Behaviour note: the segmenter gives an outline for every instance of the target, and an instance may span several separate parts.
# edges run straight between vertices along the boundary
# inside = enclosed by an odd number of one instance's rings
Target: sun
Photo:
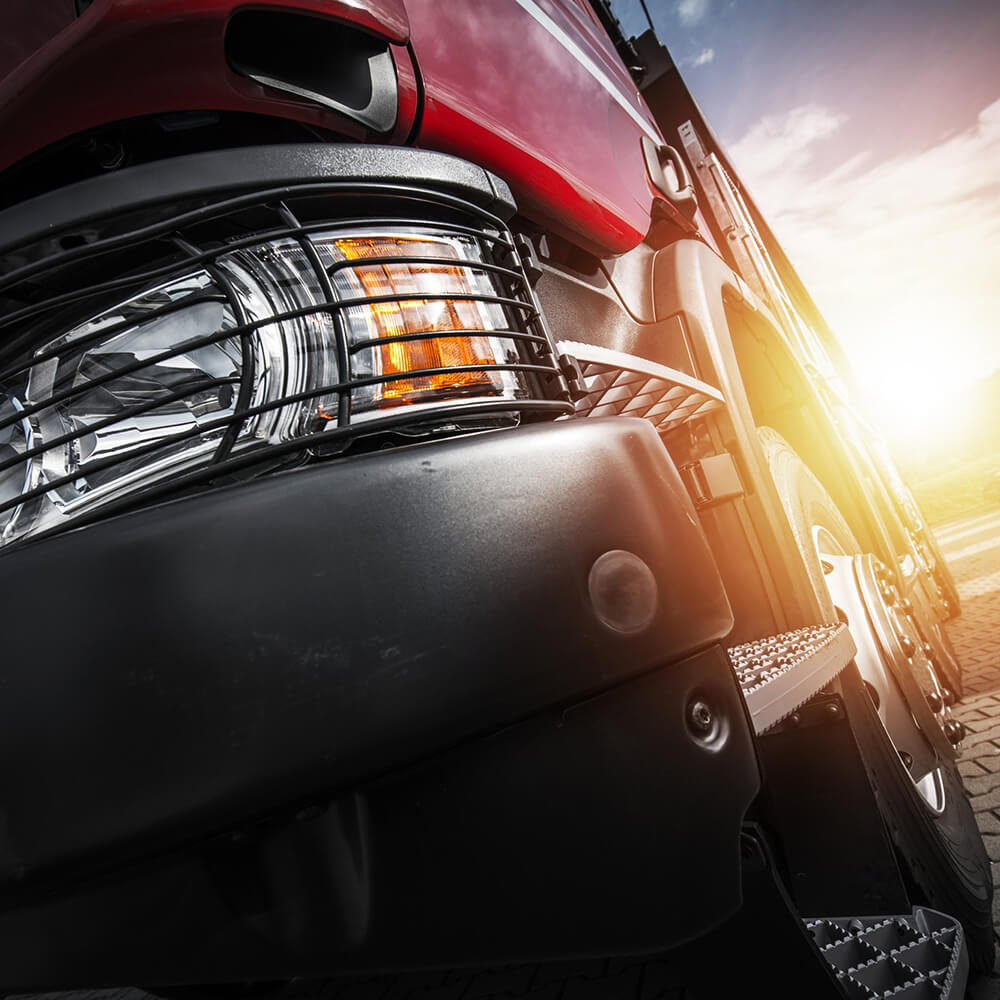
[[[925,444],[927,451],[950,440],[958,440],[969,431],[972,417],[968,401],[968,386],[983,374],[976,352],[970,350],[961,317],[948,310],[910,306],[893,311],[845,343],[862,398],[862,406],[877,429],[891,441],[905,444],[911,451]]]

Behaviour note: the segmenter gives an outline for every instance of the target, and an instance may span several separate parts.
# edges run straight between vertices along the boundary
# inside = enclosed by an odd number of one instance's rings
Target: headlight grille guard
[[[0,384],[5,384],[65,349],[57,345],[34,351],[38,326],[54,316],[95,314],[110,303],[198,269],[207,271],[220,291],[203,292],[143,313],[143,323],[205,301],[228,306],[237,323],[59,390],[47,398],[29,400],[14,413],[0,418],[0,435],[33,414],[104,384],[199,349],[238,338],[246,372],[251,353],[251,336],[261,327],[322,312],[332,319],[340,380],[252,405],[251,378],[241,378],[234,411],[128,450],[129,461],[216,429],[223,430],[216,448],[203,464],[74,515],[65,527],[75,527],[212,482],[232,482],[232,477],[290,454],[334,450],[357,436],[477,417],[484,420],[513,412],[522,420],[549,419],[574,412],[554,344],[536,303],[517,242],[504,221],[493,212],[456,193],[373,180],[339,179],[291,185],[283,184],[199,202],[189,198],[176,210],[133,211],[60,237],[50,237],[0,261],[0,337],[9,341],[0,351]],[[496,336],[517,345],[518,361],[417,369],[356,377],[351,363],[360,351],[390,340],[411,341],[445,337],[450,331],[420,332],[350,343],[345,328],[345,309],[409,299],[478,301],[503,310],[508,329],[462,330],[467,334]],[[320,302],[255,319],[249,316],[219,258],[279,240],[293,240],[301,249],[323,294]],[[352,410],[352,393],[362,387],[404,379],[477,371],[520,373],[532,391],[523,398],[449,400],[385,414],[368,414],[360,424]],[[335,270],[377,265],[444,264],[488,273],[497,293],[342,296],[334,287]],[[408,255],[359,257],[324,265],[313,237],[320,232],[363,233],[372,226],[433,231],[473,240],[481,259],[447,259]],[[323,430],[233,452],[240,429],[250,419],[278,408],[321,397],[337,398],[336,414]],[[215,389],[226,379],[215,379],[156,396],[35,446],[26,435],[26,450],[0,457],[0,475],[94,431],[125,422],[203,389]],[[112,453],[0,502],[0,520],[14,508],[122,462],[122,454]],[[77,349],[135,326],[132,319],[84,333],[72,342]],[[59,525],[30,534],[31,541],[63,529]],[[121,273],[140,259],[140,269]]]

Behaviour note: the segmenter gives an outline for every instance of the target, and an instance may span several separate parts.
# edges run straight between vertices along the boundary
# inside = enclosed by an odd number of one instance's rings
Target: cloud
[[[798,174],[812,157],[816,143],[834,134],[849,119],[829,108],[818,104],[806,104],[794,108],[782,115],[767,115],[753,126],[743,137],[730,147],[730,154],[741,171],[753,178],[763,179],[766,183],[776,175]]]
[[[700,52],[695,55],[682,60],[683,65],[695,68],[711,63],[715,57],[715,51],[711,48],[703,48]]]
[[[692,27],[701,21],[708,12],[709,0],[679,0],[676,7],[677,15],[682,24],[686,27]]]
[[[895,377],[909,393],[933,393],[939,384],[969,382],[1000,366],[1000,134],[1000,99],[982,109],[974,123],[910,154],[879,159],[874,150],[879,136],[857,137],[855,123],[832,107],[808,103],[760,120],[729,148],[735,167],[853,361],[860,382],[883,391]]]

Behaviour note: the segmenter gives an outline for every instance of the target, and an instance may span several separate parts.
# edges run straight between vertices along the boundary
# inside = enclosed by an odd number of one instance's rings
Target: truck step
[[[810,626],[735,646],[728,650],[729,657],[742,689],[757,733],[761,734],[786,718],[824,687],[850,663],[856,652],[855,642],[845,624]]]
[[[910,915],[862,918],[853,917],[810,919],[806,924],[822,953],[835,973],[846,997],[856,1000],[890,997],[894,1000],[961,1000],[965,992],[969,962],[962,927],[956,920],[935,910],[917,907]]]
[[[558,351],[573,358],[579,366],[583,380],[580,397],[575,404],[576,416],[625,416],[643,418],[650,422],[662,433],[724,405],[724,398],[718,389],[684,372],[629,354],[593,345],[568,340],[558,342]]]

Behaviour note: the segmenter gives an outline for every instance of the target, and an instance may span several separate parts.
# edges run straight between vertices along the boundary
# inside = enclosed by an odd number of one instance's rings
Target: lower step
[[[757,640],[729,648],[728,654],[747,703],[757,734],[763,733],[790,715],[830,682],[850,663],[856,652],[855,643],[845,624],[823,626],[811,626]]]
[[[846,996],[854,1000],[870,1000],[890,997],[894,1000],[960,1000],[964,996],[969,964],[962,926],[954,919],[937,911],[918,907],[910,915],[862,918],[851,917],[810,919],[806,923],[823,955],[835,972]]]

